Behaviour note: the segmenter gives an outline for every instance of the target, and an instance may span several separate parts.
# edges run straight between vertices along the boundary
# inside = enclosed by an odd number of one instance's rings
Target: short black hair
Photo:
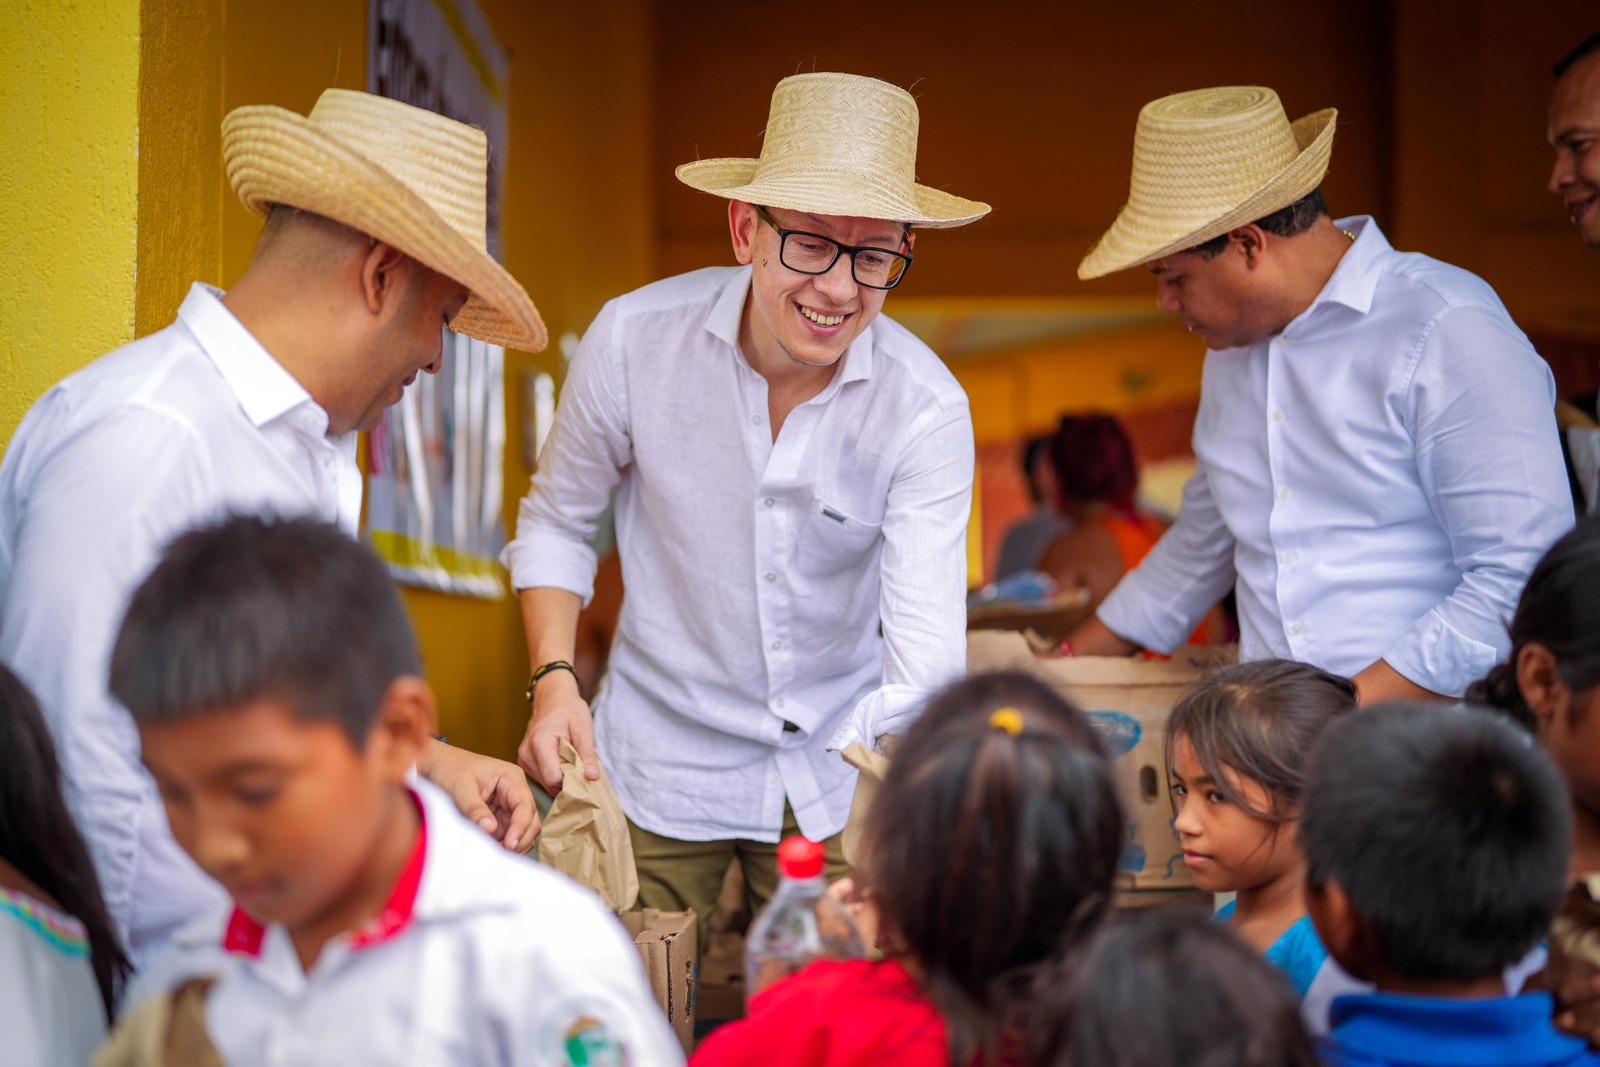
[[[1319,186],[1298,200],[1265,216],[1255,219],[1252,223],[1268,233],[1280,237],[1294,237],[1306,232],[1320,218],[1328,215],[1328,209]],[[1205,259],[1212,259],[1221,254],[1228,242],[1228,232],[1185,250],[1199,255]]]
[[[1575,48],[1554,65],[1553,72],[1554,77],[1557,81],[1566,74],[1575,65],[1592,54],[1600,53],[1600,32],[1596,32],[1588,37]]]
[[[421,660],[409,619],[383,563],[371,551],[331,525],[311,518],[233,516],[181,535],[168,546],[154,570],[133,595],[112,652],[110,690],[141,723],[160,723],[238,707],[263,699],[283,700],[302,720],[337,722],[357,748],[364,747],[388,688],[398,677],[421,675]]]
[[[1384,965],[1398,976],[1417,981],[1474,982],[1498,973],[1530,951],[1548,932],[1564,892],[1567,875],[1571,816],[1566,786],[1547,756],[1506,717],[1480,709],[1391,703],[1346,716],[1325,731],[1312,756],[1300,829],[1309,886],[1314,892],[1335,881],[1376,936]]]
[[[1214,922],[1204,910],[1170,907],[1124,911],[1097,932],[1074,975],[1065,1022],[1067,1063],[1100,1067],[1188,1067],[1196,1064],[1235,1067],[1316,1067],[1320,1061],[1303,1023],[1298,999],[1287,975],[1241,941],[1227,926]]]

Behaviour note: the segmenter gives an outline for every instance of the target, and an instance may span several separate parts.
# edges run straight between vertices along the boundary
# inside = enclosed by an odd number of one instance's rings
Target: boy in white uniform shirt
[[[419,749],[432,734],[434,706],[407,618],[381,562],[334,527],[306,519],[233,518],[179,537],[133,598],[112,655],[111,688],[137,719],[144,760],[160,788],[176,840],[236,902],[183,928],[143,974],[128,1000],[133,1006],[201,978],[215,980],[204,996],[207,1034],[229,1065],[327,1063],[398,1064],[677,1064],[683,1054],[648,988],[636,950],[597,898],[555,873],[503,850],[463,818],[446,796],[424,781],[407,782]]]

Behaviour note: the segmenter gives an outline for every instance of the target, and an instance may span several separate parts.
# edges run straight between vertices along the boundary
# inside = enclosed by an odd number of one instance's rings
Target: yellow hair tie
[[[1022,733],[1024,725],[1022,715],[1016,708],[1008,706],[996,710],[990,716],[988,722],[991,728],[1002,730],[1014,737]]]

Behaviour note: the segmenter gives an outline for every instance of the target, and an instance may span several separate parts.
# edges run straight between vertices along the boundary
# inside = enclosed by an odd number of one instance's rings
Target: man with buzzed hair
[[[1574,49],[1554,67],[1555,81],[1549,108],[1547,136],[1556,156],[1549,181],[1550,191],[1562,199],[1570,218],[1583,240],[1592,247],[1600,249],[1600,32],[1594,33]]]
[[[486,142],[482,132],[417,108],[357,92],[328,89],[308,117],[274,107],[239,107],[223,121],[223,151],[231,181],[248,208],[269,217],[252,264],[229,293],[196,283],[171,326],[100,359],[52,388],[25,417],[0,468],[0,655],[37,693],[55,734],[71,803],[92,849],[109,908],[136,964],[148,958],[177,926],[226,896],[175,845],[154,784],[141,766],[135,724],[107,689],[109,653],[127,598],[175,535],[227,512],[308,513],[357,533],[363,493],[355,433],[372,428],[418,374],[440,369],[443,328],[529,352],[544,347],[546,330],[524,290],[484,250]],[[524,853],[533,845],[537,817],[525,779],[514,765],[432,742],[418,766],[483,828]],[[263,783],[237,783],[240,804]]]
[[[1243,658],[1288,657],[1355,679],[1363,702],[1459,696],[1509,651],[1506,624],[1533,564],[1573,522],[1554,422],[1554,378],[1487,283],[1461,269],[1392,247],[1371,217],[1331,218],[1319,187],[1332,154],[1335,112],[1328,108],[1290,123],[1275,93],[1263,87],[1226,87],[1176,94],[1147,104],[1139,116],[1128,204],[1078,269],[1083,279],[1144,265],[1156,277],[1158,302],[1208,346],[1193,442],[1197,465],[1174,526],[1065,644],[1076,655],[1172,650],[1231,585],[1237,591]]]

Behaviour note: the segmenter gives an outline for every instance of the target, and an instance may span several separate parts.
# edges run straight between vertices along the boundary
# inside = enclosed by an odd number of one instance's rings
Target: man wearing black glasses
[[[872,78],[811,73],[782,81],[774,94],[760,159],[705,159],[677,170],[686,185],[727,198],[736,267],[706,269],[657,283],[607,304],[580,346],[505,561],[521,598],[533,670],[530,723],[518,759],[547,789],[560,789],[559,743],[568,739],[595,778],[599,754],[631,822],[644,906],[709,912],[731,859],[743,862],[753,905],[772,891],[776,842],[795,832],[826,841],[843,829],[855,778],[836,750],[904,730],[928,692],[963,673],[966,536],[975,463],[971,419],[965,394],[933,352],[879,312],[913,264],[914,228],[962,226],[986,214],[989,207],[915,184],[917,108],[909,93]],[[626,594],[606,680],[592,713],[570,670],[576,617],[591,591],[596,559],[587,542],[613,491]]]

